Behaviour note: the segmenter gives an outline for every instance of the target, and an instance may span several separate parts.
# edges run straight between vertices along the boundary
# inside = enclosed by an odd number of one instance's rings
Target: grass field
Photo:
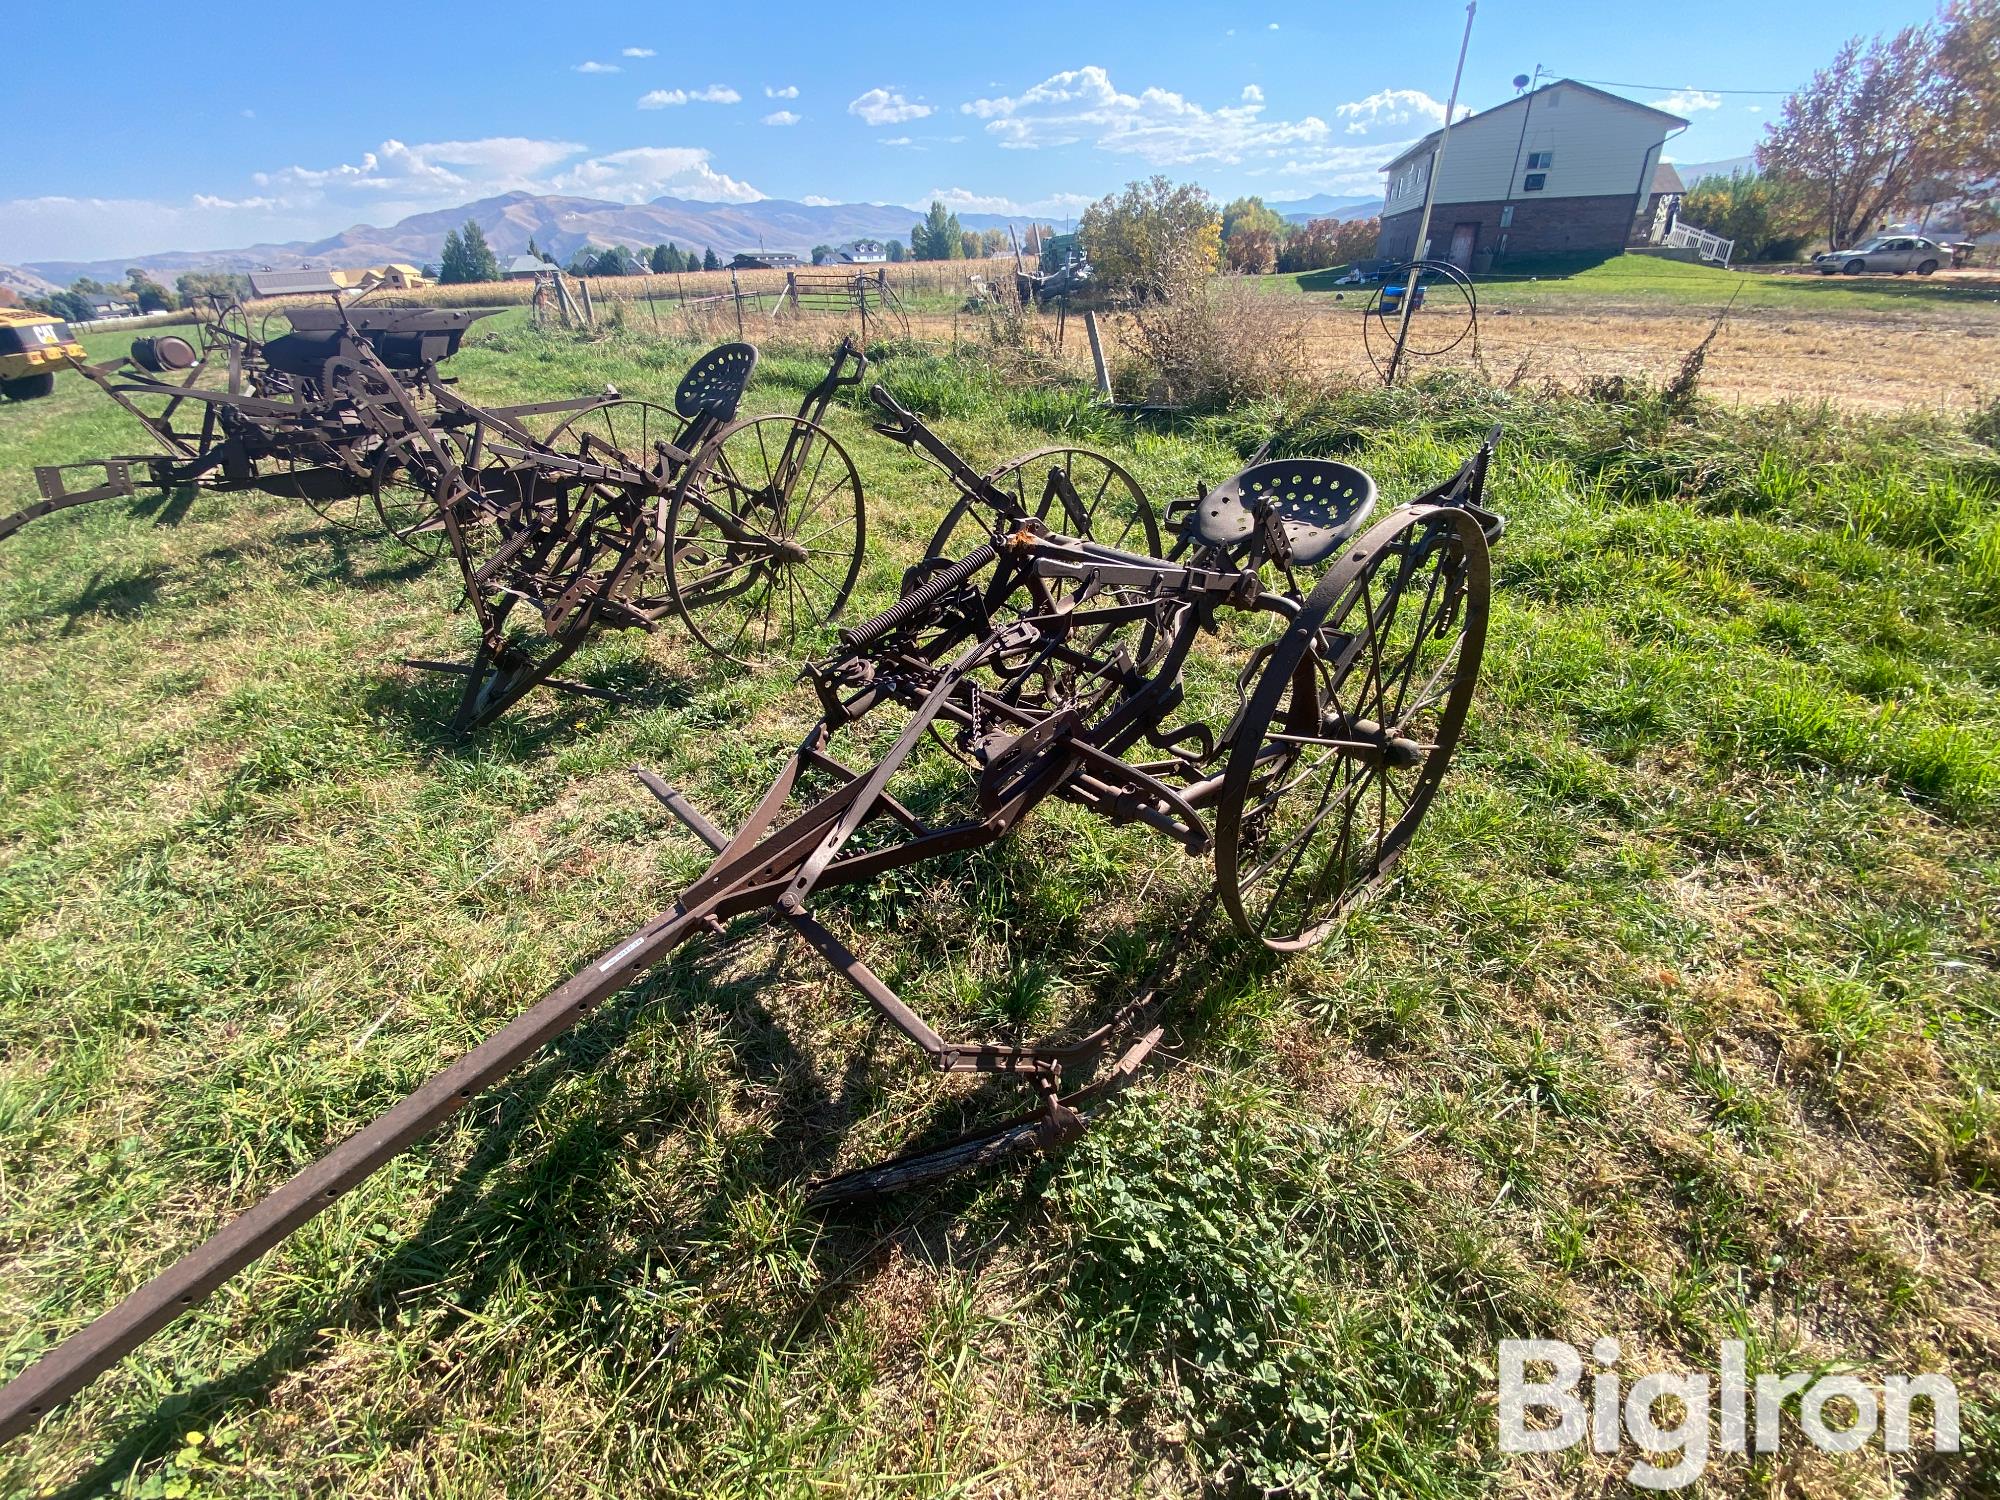
[[[0,1490],[27,1495],[936,1495],[1613,1493],[1632,1457],[1507,1458],[1495,1450],[1491,1371],[1498,1337],[1621,1338],[1625,1370],[1713,1370],[1720,1339],[1746,1339],[1753,1371],[1950,1371],[1962,1393],[1965,1455],[1818,1454],[1791,1433],[1781,1454],[1716,1460],[1708,1491],[1763,1495],[1993,1494],[2000,1417],[2000,454],[1955,416],[1846,417],[1820,405],[1738,409],[1491,388],[1458,373],[1144,427],[967,353],[892,352],[879,373],[979,462],[1066,440],[1106,447],[1164,498],[1225,477],[1261,442],[1363,462],[1393,500],[1447,473],[1494,419],[1508,427],[1490,498],[1508,517],[1484,684],[1447,789],[1390,890],[1323,949],[1281,966],[1209,916],[1179,951],[1171,1059],[1066,1156],[825,1218],[801,1207],[801,1182],[949,1122],[935,1086],[798,944],[754,921],[692,947],[0,1455]],[[625,708],[540,695],[472,744],[442,734],[453,688],[392,664],[469,645],[447,573],[267,496],[199,497],[37,521],[0,550],[0,1365],[9,1374],[665,905],[704,859],[628,776],[649,764],[733,824],[812,715],[783,662],[749,674],[704,660],[675,631],[604,639],[573,674],[632,694]],[[1005,1039],[1121,996],[1200,904],[1206,869],[1158,838],[1051,806],[1005,845],[830,900],[832,923],[929,1014]],[[602,387],[663,400],[694,350],[640,335],[538,335],[512,313],[482,323],[451,370],[476,400],[551,399]],[[941,486],[845,407],[830,419],[867,481],[870,551],[857,613],[885,605],[940,513]],[[0,408],[0,511],[32,499],[29,465],[139,448],[139,433],[71,379],[49,401]],[[807,349],[768,352],[745,410],[789,409],[824,364]]]

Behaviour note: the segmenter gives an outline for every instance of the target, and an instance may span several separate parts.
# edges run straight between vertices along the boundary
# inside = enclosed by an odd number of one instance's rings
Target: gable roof
[[[1685,184],[1673,163],[1662,162],[1656,165],[1649,189],[1649,195],[1685,193]]]
[[[1561,78],[1479,113],[1467,115],[1454,122],[1454,128],[1459,128],[1476,119],[1482,121],[1517,107],[1525,109],[1540,95],[1558,88],[1571,89],[1623,107],[1656,116],[1671,127],[1685,127],[1691,122],[1673,114],[1568,78]],[[1428,151],[1435,146],[1443,132],[1439,129],[1431,132],[1406,148],[1378,170],[1388,171],[1414,156]]]

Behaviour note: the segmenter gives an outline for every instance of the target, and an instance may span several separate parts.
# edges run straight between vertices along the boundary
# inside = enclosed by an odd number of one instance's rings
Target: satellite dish
[[[1526,88],[1531,81],[1529,75],[1523,74],[1516,74],[1513,79],[1513,87],[1518,91]]]

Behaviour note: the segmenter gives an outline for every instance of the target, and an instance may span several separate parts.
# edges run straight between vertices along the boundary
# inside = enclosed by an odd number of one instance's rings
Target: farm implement
[[[838,649],[804,669],[820,713],[740,829],[725,832],[660,777],[641,771],[641,783],[714,854],[708,869],[663,913],[607,949],[573,977],[0,1389],[0,1438],[20,1432],[686,944],[740,917],[767,912],[791,930],[943,1076],[1020,1088],[1023,1112],[811,1185],[817,1205],[861,1200],[1073,1139],[1162,1042],[1165,987],[1152,983],[1079,1037],[1018,1045],[947,1037],[880,978],[812,908],[822,894],[914,865],[996,844],[1052,798],[1121,824],[1145,825],[1213,865],[1216,896],[1242,934],[1280,952],[1310,946],[1379,885],[1403,853],[1436,793],[1466,718],[1488,625],[1489,547],[1502,522],[1480,506],[1492,437],[1446,482],[1378,519],[1375,485],[1360,469],[1319,459],[1255,462],[1226,483],[1166,509],[1170,554],[1113,545],[1104,536],[1159,537],[1151,506],[1130,507],[1109,461],[1066,448],[981,475],[878,389],[883,433],[940,463],[958,494],[941,534],[964,545],[912,568],[898,603],[840,635]],[[1193,713],[1183,671],[1204,641],[1238,667],[1233,709]],[[858,769],[835,752],[842,739],[876,752]],[[460,491],[445,490],[451,527]]]
[[[541,683],[588,696],[613,696],[551,675],[600,628],[654,629],[676,616],[709,651],[743,658],[838,616],[858,574],[866,537],[863,491],[851,458],[820,422],[837,391],[860,383],[867,359],[847,341],[794,415],[736,416],[758,356],[754,345],[726,344],[701,357],[679,383],[671,409],[616,393],[496,408],[467,402],[438,371],[481,311],[353,308],[340,304],[288,311],[291,331],[266,342],[227,317],[200,325],[200,347],[178,336],[137,339],[128,358],[96,366],[70,362],[143,425],[166,452],[36,469],[40,500],[0,520],[0,540],[39,516],[156,487],[255,488],[303,500],[337,528],[384,531],[425,556],[453,555],[481,638],[471,663],[407,662],[468,679],[452,725],[460,734],[485,725]],[[513,630],[515,611],[525,604],[539,616],[539,632]],[[526,422],[560,418],[545,438]],[[213,370],[221,388],[200,383]]]
[[[365,349],[424,392],[442,388],[436,365],[456,351],[466,329],[483,312],[412,308],[357,311],[337,305],[289,310],[290,330],[268,341],[254,334],[240,306],[233,305],[197,325],[195,341],[173,334],[136,338],[125,357],[94,365],[70,355],[67,362],[140,423],[162,451],[35,468],[40,500],[0,520],[0,540],[41,516],[91,503],[195,485],[224,490],[254,488],[302,500],[337,523],[353,530],[372,493],[378,438],[357,412],[346,382]],[[581,409],[602,397],[567,404]]]
[[[484,411],[446,390],[431,391],[436,420],[427,419],[418,396],[385,362],[366,353],[353,379],[358,415],[379,434],[377,504],[401,537],[415,545],[450,548],[481,630],[471,664],[411,661],[413,666],[462,674],[468,679],[453,725],[461,733],[488,723],[540,683],[591,696],[612,696],[550,675],[599,628],[654,629],[674,617],[709,651],[739,660],[839,616],[858,574],[865,546],[865,507],[859,476],[847,452],[821,424],[832,397],[861,380],[866,358],[845,340],[794,415],[735,416],[758,356],[752,344],[725,344],[702,356],[680,381],[672,408],[622,397],[592,403],[538,441],[507,414]],[[541,637],[511,631],[510,618],[523,603],[540,615]]]

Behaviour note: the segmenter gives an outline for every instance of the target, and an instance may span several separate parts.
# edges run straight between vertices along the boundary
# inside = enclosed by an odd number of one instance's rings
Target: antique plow
[[[380,433],[357,412],[343,377],[366,352],[425,394],[442,388],[436,365],[456,351],[466,329],[483,310],[354,309],[338,304],[289,310],[290,331],[268,341],[253,335],[239,306],[199,324],[196,343],[175,334],[135,339],[127,356],[100,364],[69,362],[144,427],[161,452],[35,468],[39,500],[0,521],[0,540],[41,516],[98,501],[135,496],[142,486],[165,490],[194,484],[224,490],[252,488],[303,500],[338,526],[362,531]],[[560,405],[577,411],[605,399],[593,397]],[[516,415],[555,407],[513,409]]]
[[[996,843],[1052,797],[1119,822],[1145,824],[1214,864],[1219,898],[1240,931],[1279,951],[1306,947],[1382,883],[1430,805],[1464,723],[1483,649],[1489,590],[1488,542],[1502,526],[1480,503],[1492,438],[1448,482],[1376,520],[1374,484],[1357,468],[1313,459],[1254,464],[1223,486],[1168,508],[1175,555],[1170,560],[1056,533],[1033,512],[1043,502],[1069,516],[1084,498],[1060,461],[1035,466],[1026,515],[878,390],[890,418],[883,430],[945,462],[985,537],[916,571],[902,600],[843,635],[837,652],[805,669],[822,712],[741,829],[727,834],[650,772],[643,784],[715,854],[709,869],[666,910],[0,1390],[0,1438],[19,1432],[689,941],[746,914],[772,912],[941,1073],[1013,1080],[1026,1098],[1023,1113],[813,1186],[816,1203],[863,1199],[1022,1151],[1059,1147],[1141,1066],[1163,1036],[1161,993],[1148,989],[1080,1038],[1020,1045],[947,1037],[890,988],[811,909],[820,894],[903,867]],[[1225,721],[1177,717],[1185,702],[1183,670],[1205,635],[1240,647],[1262,620],[1271,639],[1242,650],[1236,706]],[[879,714],[881,755],[855,770],[834,754],[838,738],[867,739]],[[1309,590],[1293,580],[1324,564]]]
[[[736,418],[737,408],[758,358],[754,345],[728,343],[702,356],[679,383],[673,408],[623,398],[594,403],[538,441],[515,421],[464,402],[447,390],[432,391],[437,420],[423,421],[414,393],[385,363],[366,354],[350,377],[361,416],[381,435],[374,469],[378,507],[406,540],[448,545],[461,571],[481,639],[472,663],[408,662],[468,678],[453,725],[461,733],[487,723],[540,683],[593,696],[610,695],[551,676],[598,628],[655,629],[677,617],[706,649],[739,660],[839,616],[858,574],[865,546],[865,509],[859,474],[840,443],[820,424],[835,394],[861,380],[866,358],[845,340],[795,414]],[[510,616],[524,603],[540,616],[540,635],[511,632]]]

